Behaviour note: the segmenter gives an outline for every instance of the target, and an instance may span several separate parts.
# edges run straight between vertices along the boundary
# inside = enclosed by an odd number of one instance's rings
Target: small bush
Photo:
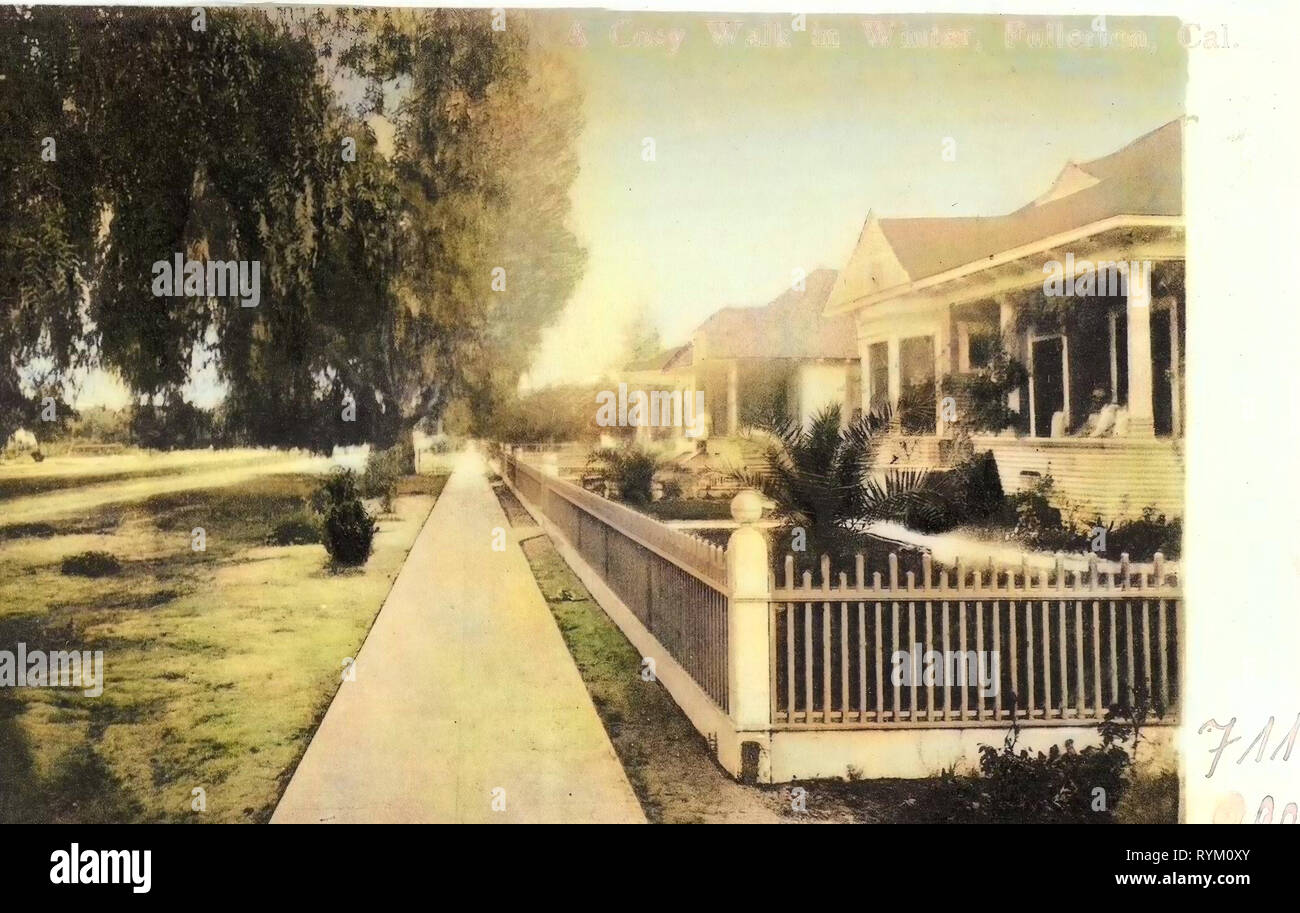
[[[609,484],[618,499],[635,504],[646,504],[652,500],[652,486],[658,463],[654,455],[636,446],[630,446],[622,449],[610,448],[599,448],[589,453],[587,465],[589,471],[594,470],[601,479]]]
[[[1132,703],[1112,705],[1097,727],[1103,744],[1076,750],[1071,742],[1034,754],[1016,747],[1021,728],[1014,721],[1000,749],[986,744],[980,746],[980,776],[967,786],[951,779],[947,785],[954,791],[955,821],[986,823],[1108,823],[1114,821],[1116,809],[1133,782],[1133,768],[1142,727],[1151,717],[1163,715],[1161,708],[1153,708],[1144,694],[1136,694]],[[1104,806],[1097,808],[1095,797],[1097,788],[1104,790]]]
[[[121,572],[122,568],[120,563],[116,557],[110,553],[102,551],[87,551],[65,557],[62,563],[61,574],[96,578],[115,575]]]
[[[1118,525],[1108,531],[1106,539],[1106,553],[1116,558],[1126,552],[1133,561],[1152,561],[1156,552],[1160,552],[1167,558],[1177,558],[1181,552],[1182,534],[1182,521],[1177,516],[1169,520],[1164,513],[1158,514],[1152,506],[1143,510],[1141,517]]]
[[[951,474],[952,493],[960,508],[961,522],[966,523],[985,522],[1003,509],[1004,495],[995,459],[990,450],[971,456],[955,467]]]
[[[392,455],[398,471],[400,475],[410,475],[416,471],[415,462],[415,452],[413,444],[408,436],[404,436],[400,441],[387,451]]]
[[[990,450],[967,458],[948,471],[930,473],[927,480],[928,496],[912,499],[906,506],[902,517],[903,524],[921,533],[932,534],[946,532],[958,526],[985,523],[1006,511],[1004,495],[994,457]]]
[[[32,537],[39,538],[47,538],[55,536],[57,531],[51,524],[42,522],[33,522],[31,523],[23,523],[0,526],[0,541],[8,539],[16,539]]]
[[[1131,758],[1122,746],[1113,744],[1076,750],[1069,742],[1064,749],[1054,745],[1045,753],[1032,754],[1024,749],[1016,750],[1017,727],[1000,749],[987,745],[980,746],[981,800],[972,811],[976,820],[1009,823],[1074,823],[1107,822],[1113,819],[1113,811],[1127,787]],[[1093,811],[1092,795],[1096,788],[1105,790],[1106,801],[1105,810]]]
[[[365,472],[361,481],[362,494],[366,497],[380,499],[384,512],[391,512],[396,495],[398,482],[402,476],[413,472],[414,457],[412,449],[408,442],[404,449],[401,444],[385,450],[372,450],[368,457]]]
[[[353,566],[364,564],[372,553],[374,536],[378,525],[366,510],[361,498],[355,473],[348,469],[337,469],[324,481],[318,494],[317,503],[321,504],[322,522],[321,526],[324,545],[333,562],[338,565]]]
[[[1064,521],[1062,511],[1049,503],[1055,486],[1051,475],[1045,475],[1030,489],[1013,494],[1005,499],[1004,521],[1011,527],[1011,537],[1028,548],[1047,551],[1076,551],[1085,549],[1090,545],[1088,536]]]
[[[322,542],[320,523],[316,516],[308,511],[301,511],[277,521],[266,539],[267,544],[280,546],[314,544]]]

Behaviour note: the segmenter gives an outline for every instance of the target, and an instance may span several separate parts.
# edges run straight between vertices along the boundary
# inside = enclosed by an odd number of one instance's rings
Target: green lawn
[[[319,481],[313,476],[284,474],[253,479],[234,486],[162,494],[142,501],[95,506],[72,519],[7,526],[0,506],[0,648],[103,650],[104,692],[95,698],[70,689],[4,688],[0,699],[0,821],[266,821],[338,685],[343,660],[355,654],[446,477],[407,479],[392,515],[382,516],[374,553],[364,569],[332,574],[321,545],[267,546],[264,539],[277,519],[297,511]],[[93,579],[61,575],[63,557],[88,550],[110,551],[123,565],[119,575]],[[191,530],[198,525],[206,531],[207,551],[191,551]],[[206,794],[206,812],[190,809],[196,787]]]

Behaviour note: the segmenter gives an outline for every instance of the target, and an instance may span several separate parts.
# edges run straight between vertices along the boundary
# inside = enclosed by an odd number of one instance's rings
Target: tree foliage
[[[389,444],[419,419],[435,417],[454,394],[484,403],[513,386],[538,335],[566,299],[581,265],[581,252],[564,225],[577,125],[570,81],[535,60],[523,25],[494,34],[488,12],[402,14],[208,9],[202,31],[188,9],[0,9],[0,107],[9,126],[0,137],[0,436],[32,417],[36,387],[64,395],[71,370],[98,364],[120,375],[130,389],[165,407],[174,403],[195,367],[210,361],[227,388],[226,420],[253,442],[317,447],[366,440]],[[241,308],[235,299],[153,296],[151,266],[179,252],[192,259],[259,260],[263,291],[258,308]],[[370,83],[372,108],[388,83],[406,87],[397,111],[397,150],[387,158],[363,115],[342,105],[335,84],[349,71]],[[491,289],[494,266],[505,269],[506,292]],[[46,136],[53,140],[54,160],[42,159]],[[343,155],[344,139],[355,142],[355,157]]]

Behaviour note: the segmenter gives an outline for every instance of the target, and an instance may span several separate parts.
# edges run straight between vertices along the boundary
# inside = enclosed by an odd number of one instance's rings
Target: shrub
[[[612,448],[598,448],[589,454],[587,464],[588,470],[593,470],[612,487],[617,499],[636,504],[644,504],[652,501],[652,486],[659,461],[651,454],[636,446],[630,446],[622,449]]]
[[[1011,537],[1029,548],[1050,551],[1074,551],[1088,548],[1089,537],[1064,521],[1061,510],[1051,505],[1050,500],[1055,486],[1051,475],[1045,475],[1031,488],[1006,497],[1004,521],[1011,527]]]
[[[1116,558],[1126,552],[1133,561],[1151,561],[1156,552],[1160,552],[1167,558],[1177,558],[1181,552],[1182,532],[1182,520],[1177,517],[1168,520],[1164,513],[1157,514],[1155,508],[1149,507],[1143,509],[1141,517],[1118,525],[1107,531],[1106,548],[1107,555]]]
[[[1003,509],[1004,495],[995,458],[990,450],[971,456],[955,467],[951,474],[953,495],[959,504],[963,522],[983,522],[993,517]]]
[[[266,540],[269,545],[300,545],[320,543],[322,540],[320,523],[316,516],[308,511],[299,511],[276,522]]]
[[[317,501],[321,506],[323,543],[334,564],[349,566],[363,565],[372,552],[374,536],[378,525],[366,510],[361,498],[355,473],[349,469],[336,469],[322,484]]]
[[[968,373],[946,375],[941,382],[941,389],[944,394],[953,396],[960,405],[961,423],[970,430],[997,433],[1008,427],[1021,427],[1027,417],[1007,407],[1008,394],[1022,388],[1028,381],[1028,371],[1011,352],[1015,345],[1009,337],[996,337],[991,340],[993,348],[986,362]]]
[[[965,524],[978,524],[993,519],[1006,510],[1005,499],[995,460],[991,451],[969,456],[948,471],[931,473],[929,481],[933,496],[926,500],[919,499],[907,505],[902,521],[908,527],[922,533],[931,534],[944,532]]]
[[[115,556],[108,552],[92,550],[64,557],[61,568],[61,573],[65,575],[72,575],[96,578],[118,574],[122,569],[121,564]]]
[[[1016,747],[1021,727],[1014,721],[1001,749],[988,745],[980,745],[979,776],[970,790],[954,799],[957,821],[989,823],[1108,823],[1114,820],[1115,810],[1131,784],[1133,767],[1142,727],[1153,711],[1145,695],[1137,694],[1132,704],[1112,705],[1097,727],[1103,744],[1076,750],[1071,742],[1034,754]],[[1096,789],[1104,790],[1104,808],[1095,808]],[[961,791],[960,785],[950,780],[949,788]]]
[[[1127,750],[1113,743],[1076,750],[1069,741],[1064,748],[1054,745],[1045,753],[1032,754],[1026,749],[1015,750],[1020,729],[1015,726],[1000,749],[987,745],[980,745],[981,801],[976,808],[967,807],[977,820],[1008,823],[1083,823],[1112,820],[1113,810],[1127,786],[1127,774],[1132,762]],[[1106,802],[1104,811],[1093,811],[1092,795],[1098,787],[1105,791]]]
[[[395,445],[386,451],[391,457],[400,475],[409,475],[415,473],[415,451],[409,435],[403,435]]]
[[[380,499],[384,512],[391,512],[396,494],[398,481],[404,474],[409,474],[404,467],[404,462],[413,463],[413,452],[408,444],[404,453],[400,444],[386,450],[371,450],[361,482],[362,494],[367,497]]]
[[[592,405],[601,386],[596,384],[555,385],[520,396],[510,396],[494,408],[486,411],[485,418],[475,420],[470,423],[487,436],[503,441],[519,444],[562,441],[593,440],[603,431],[618,431],[597,426]],[[454,435],[458,430],[444,424]]]
[[[204,410],[180,398],[174,398],[163,405],[141,404],[131,405],[128,420],[131,438],[142,447],[164,450],[198,448],[212,445],[214,437],[214,414],[212,410]]]

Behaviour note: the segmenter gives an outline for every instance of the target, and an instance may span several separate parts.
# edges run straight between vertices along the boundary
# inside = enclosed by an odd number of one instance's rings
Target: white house
[[[1052,185],[1030,202],[1007,215],[963,218],[880,218],[869,212],[855,250],[837,277],[823,312],[827,318],[853,317],[862,369],[861,407],[888,404],[897,412],[900,434],[888,459],[941,465],[945,458],[943,442],[957,425],[971,430],[976,448],[994,451],[1005,490],[1014,491],[1050,472],[1060,496],[1111,518],[1136,513],[1146,506],[1182,513],[1185,325],[1182,121],[1172,121],[1099,160],[1066,164]],[[1137,266],[1117,284],[1103,282],[1120,268],[1097,266],[1122,263]],[[999,365],[1022,365],[1025,374],[1013,383]],[[1074,282],[1044,286],[1072,268]],[[991,388],[1006,411],[988,408]]]
[[[744,427],[776,413],[804,422],[831,404],[840,405],[843,421],[849,421],[861,404],[861,376],[851,317],[825,317],[823,312],[837,274],[833,270],[819,269],[806,276],[801,288],[791,288],[764,306],[726,307],[714,313],[695,330],[689,342],[624,367],[619,377],[631,387],[688,391],[703,390],[712,438],[735,438]]]

